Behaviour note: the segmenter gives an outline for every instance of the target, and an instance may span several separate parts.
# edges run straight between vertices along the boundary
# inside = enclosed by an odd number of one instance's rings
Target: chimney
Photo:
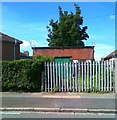
[[[29,56],[29,52],[27,51],[22,52],[27,56]]]

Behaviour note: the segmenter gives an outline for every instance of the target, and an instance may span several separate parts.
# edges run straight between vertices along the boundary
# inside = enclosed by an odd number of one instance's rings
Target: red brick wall
[[[14,60],[14,43],[12,42],[2,42],[2,60]],[[15,49],[16,59],[20,59],[20,44],[17,44],[15,47]]]
[[[17,60],[20,59],[20,44],[17,44],[16,47],[16,58]]]
[[[29,52],[28,51],[24,51],[23,54],[27,56],[29,56]]]
[[[63,56],[61,57],[66,56],[72,56],[72,58],[70,59],[79,60],[77,59],[84,60],[84,59],[93,60],[94,58],[94,52],[93,48],[69,48],[61,49],[57,49],[53,48],[55,49],[51,48],[53,49],[37,49],[33,50],[33,57],[36,57],[38,55],[47,56],[58,57]]]

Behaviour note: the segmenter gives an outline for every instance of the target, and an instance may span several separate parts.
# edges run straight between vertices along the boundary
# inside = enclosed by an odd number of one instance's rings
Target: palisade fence
[[[44,79],[42,85],[43,83],[43,91],[47,92],[51,92],[55,91],[60,92],[66,91],[73,92],[115,92],[115,62],[114,60],[112,61],[102,61],[98,62],[94,61],[79,61],[78,63],[70,62],[45,62]]]

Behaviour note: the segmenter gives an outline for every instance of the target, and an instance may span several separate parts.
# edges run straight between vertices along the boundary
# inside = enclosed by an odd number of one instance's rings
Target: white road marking
[[[16,112],[12,111],[14,112],[10,111],[6,111],[8,112],[0,112],[0,115],[11,115],[15,114],[16,115],[17,114],[19,115],[23,112]]]

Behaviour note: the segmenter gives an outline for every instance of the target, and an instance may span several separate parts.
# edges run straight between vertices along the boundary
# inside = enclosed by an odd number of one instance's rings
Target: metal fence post
[[[42,72],[41,81],[41,91],[44,92],[44,71]]]
[[[115,58],[115,76],[114,80],[115,84],[115,93],[117,93],[117,58]]]

